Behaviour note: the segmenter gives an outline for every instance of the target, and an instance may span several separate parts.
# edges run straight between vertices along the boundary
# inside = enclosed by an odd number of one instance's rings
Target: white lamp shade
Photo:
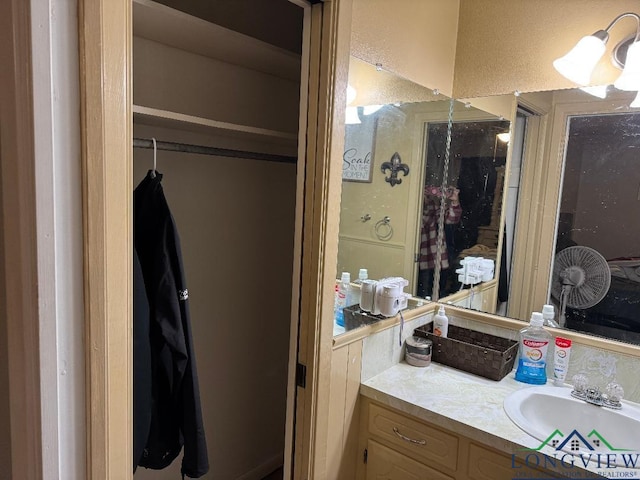
[[[497,139],[502,142],[504,143],[508,143],[510,140],[510,133],[508,132],[505,132],[497,134]]]
[[[634,100],[631,102],[630,107],[633,108],[639,108],[640,106],[640,92],[638,92],[638,93]]]
[[[614,85],[617,89],[627,91],[636,91],[640,90],[640,42],[637,42],[630,45],[627,51],[627,55],[623,71],[619,78],[614,83]]]
[[[606,46],[604,41],[594,36],[585,36],[564,56],[555,60],[553,64],[556,70],[566,78],[580,85],[588,85],[594,68],[604,54]]]
[[[365,115],[369,115],[374,113],[381,109],[384,105],[368,105],[363,107],[363,114]]]
[[[346,97],[347,105],[351,104],[355,99],[357,94],[356,89],[350,85],[348,85],[347,88],[347,93]]]
[[[608,90],[608,85],[600,85],[598,86],[594,86],[580,87],[580,91],[581,90],[591,95],[602,99],[606,98]]]
[[[346,110],[345,124],[359,124],[362,122],[361,121],[358,114],[358,108],[356,107],[347,107]]]

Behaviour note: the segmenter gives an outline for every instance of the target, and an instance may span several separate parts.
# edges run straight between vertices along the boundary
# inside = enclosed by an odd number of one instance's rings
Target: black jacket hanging
[[[152,380],[152,405],[151,420],[146,444],[138,465],[158,470],[167,467],[178,455],[184,444],[182,473],[194,479],[206,474],[209,468],[204,428],[202,418],[195,358],[193,351],[188,302],[188,295],[183,272],[180,244],[174,220],[167,204],[161,184],[162,175],[150,172],[134,191],[134,241],[143,274],[150,311],[149,335],[151,351],[151,370],[148,375]]]
[[[133,300],[134,310],[133,341],[134,364],[133,381],[134,428],[133,435],[133,469],[134,473],[143,453],[149,433],[152,409],[152,379],[150,374],[152,370],[149,322],[149,308],[142,271],[137,253],[134,247],[133,259],[134,287],[134,296]]]

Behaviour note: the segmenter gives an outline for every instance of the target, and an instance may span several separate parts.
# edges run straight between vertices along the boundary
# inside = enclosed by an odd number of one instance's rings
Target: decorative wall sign
[[[402,183],[402,179],[398,177],[398,172],[403,172],[404,176],[408,176],[409,172],[409,167],[407,164],[401,163],[401,159],[399,154],[395,152],[389,162],[384,162],[381,166],[381,170],[383,174],[386,173],[386,170],[389,170],[391,174],[389,177],[385,177],[385,181],[389,183],[392,187],[398,184]]]
[[[368,183],[372,182],[372,170],[375,140],[375,134],[377,122],[373,119],[365,119],[362,123],[346,125],[345,144],[345,150],[343,156],[343,164],[342,177],[343,181]]]

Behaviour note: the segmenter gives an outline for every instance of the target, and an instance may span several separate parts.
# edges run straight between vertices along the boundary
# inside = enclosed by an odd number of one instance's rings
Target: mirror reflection
[[[509,185],[518,184],[520,195],[508,195],[501,221],[506,238],[509,232],[509,223],[514,223],[513,240],[504,239],[502,254],[506,256],[500,267],[501,273],[506,273],[509,286],[506,301],[477,302],[472,306],[467,298],[457,304],[489,312],[496,312],[525,321],[532,311],[540,311],[545,304],[553,305],[555,314],[552,322],[566,328],[635,343],[640,341],[640,315],[637,308],[640,297],[638,236],[639,220],[633,212],[639,197],[640,173],[636,160],[639,113],[629,106],[634,97],[624,92],[611,92],[606,100],[597,98],[578,89],[551,92],[524,94],[516,100],[522,108],[513,130],[514,138],[510,142],[511,156]]]
[[[400,277],[408,281],[404,291],[414,295],[408,306],[429,298],[525,321],[546,303],[554,306],[554,321],[566,328],[636,343],[640,342],[640,314],[635,314],[640,298],[640,254],[637,241],[640,225],[633,212],[639,199],[640,171],[634,163],[640,117],[630,105],[634,96],[611,88],[606,99],[597,98],[579,89],[528,93],[455,101],[353,58],[348,82],[356,91],[350,98],[351,116],[346,127],[338,263],[338,272],[350,272],[353,280],[361,269],[367,269],[368,279]],[[463,271],[465,258],[491,260],[494,267],[490,277],[474,277]],[[442,236],[440,251],[428,238]]]
[[[421,212],[422,186],[424,182],[424,126],[427,120],[447,124],[451,101],[444,96],[354,58],[350,62],[349,85],[353,90],[348,100],[343,171],[338,258],[338,273],[348,272],[354,280],[362,267],[367,269],[368,278],[376,280],[389,277],[402,277],[408,281],[405,292],[415,293],[415,258]]]
[[[600,335],[636,342],[640,339],[640,251],[638,244],[640,233],[640,218],[634,213],[640,200],[640,172],[637,154],[640,135],[640,113],[578,115],[569,117],[563,178],[557,223],[557,235],[551,283],[551,295],[559,310],[559,323],[568,328],[596,333]]]
[[[506,165],[507,146],[510,136],[510,122],[503,120],[475,120],[471,121],[454,121],[450,129],[448,124],[432,122],[425,125],[427,141],[425,166],[426,170],[421,231],[418,283],[416,293],[419,297],[441,298],[484,281],[493,280],[495,271]],[[440,263],[439,290],[433,291],[433,280],[437,258]],[[442,194],[444,194],[444,216],[441,228],[437,215],[440,211]],[[438,241],[439,228],[443,229],[442,240]],[[476,265],[483,275],[474,275]],[[472,264],[473,257],[483,259]]]

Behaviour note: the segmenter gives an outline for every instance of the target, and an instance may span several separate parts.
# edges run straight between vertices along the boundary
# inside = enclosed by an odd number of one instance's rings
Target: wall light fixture
[[[640,91],[640,15],[633,13],[623,13],[615,18],[604,30],[599,30],[591,35],[583,37],[566,55],[555,60],[553,64],[557,71],[570,80],[582,86],[588,86],[594,69],[606,51],[606,44],[609,38],[609,32],[622,18],[631,17],[637,21],[636,35],[622,41],[614,50],[616,55],[614,64],[624,71],[613,84],[618,90],[632,91]],[[622,59],[620,53],[626,46],[626,59]]]

